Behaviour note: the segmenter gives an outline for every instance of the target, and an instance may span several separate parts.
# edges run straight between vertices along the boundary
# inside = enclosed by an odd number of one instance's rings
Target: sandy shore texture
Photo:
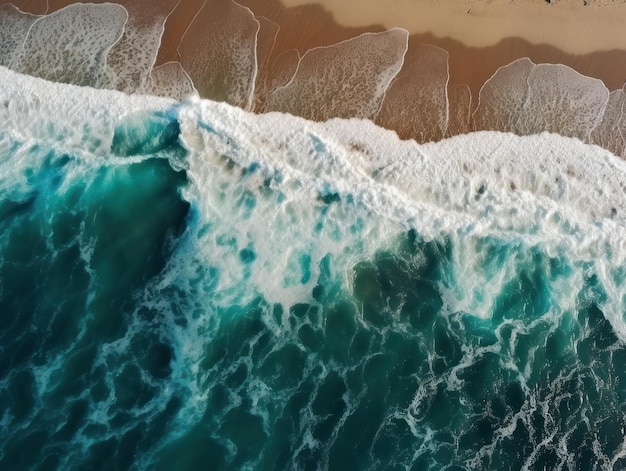
[[[312,48],[332,45],[367,32],[379,32],[394,27],[403,28],[410,32],[408,61],[397,77],[411,83],[409,75],[429,67],[429,60],[438,70],[430,74],[437,83],[426,84],[432,91],[429,115],[434,116],[430,132],[416,134],[415,130],[398,128],[393,101],[400,103],[414,95],[403,93],[398,82],[383,107],[389,119],[379,118],[378,123],[398,130],[402,137],[415,137],[419,140],[438,139],[453,132],[441,128],[441,81],[445,80],[450,108],[447,113],[451,127],[458,131],[468,129],[467,116],[476,108],[481,87],[499,68],[525,56],[535,63],[565,64],[584,75],[601,79],[610,91],[621,89],[626,79],[626,37],[623,26],[626,22],[626,0],[466,0],[395,0],[387,2],[376,0],[239,0],[242,18],[253,13],[259,24],[259,67],[253,109],[265,111],[264,98],[274,87],[285,84],[296,71],[299,58]],[[155,65],[162,65],[174,60],[194,64],[192,44],[201,43],[199,24],[220,21],[210,13],[220,12],[225,0],[121,0],[137,24],[143,24],[142,19],[168,18]],[[15,4],[22,10],[40,14],[53,11],[73,1],[69,0],[16,0]],[[445,50],[448,56],[448,77],[441,71],[440,58],[435,54],[418,54],[427,50],[423,46],[432,46]]]
[[[493,46],[505,38],[515,37],[522,38],[532,44],[548,44],[570,54],[586,54],[600,50],[622,49],[626,47],[626,37],[623,33],[623,26],[626,19],[626,1],[621,0],[395,0],[389,3],[378,0],[315,0],[333,15],[338,24],[351,27],[375,24],[381,24],[384,28],[403,27],[413,34],[429,33],[439,38],[450,38],[471,47]],[[311,3],[311,0],[281,0],[286,7],[293,7]]]

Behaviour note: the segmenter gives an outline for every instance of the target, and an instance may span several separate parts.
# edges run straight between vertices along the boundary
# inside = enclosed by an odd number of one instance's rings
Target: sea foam
[[[255,115],[223,103],[194,99],[181,102],[51,83],[1,68],[0,73],[0,123],[2,218],[0,303],[16,315],[0,318],[2,390],[11,391],[0,425],[2,463],[93,467],[107,460],[123,468],[186,466],[210,462],[243,469],[319,467],[336,470],[351,462],[363,469],[397,466],[534,467],[558,463],[581,467],[597,461],[603,470],[621,464],[620,420],[614,413],[624,402],[620,376],[626,331],[624,320],[625,199],[626,163],[607,151],[574,138],[545,133],[523,137],[497,132],[478,132],[424,145],[404,140],[366,120],[338,118],[321,124],[281,113]],[[32,328],[46,327],[35,335],[20,325],[32,317]],[[39,452],[23,452],[45,441]]]

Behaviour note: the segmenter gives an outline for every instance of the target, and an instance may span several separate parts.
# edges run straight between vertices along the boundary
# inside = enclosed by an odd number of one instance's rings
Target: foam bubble
[[[608,101],[600,122],[593,130],[591,134],[591,138],[594,143],[612,152],[618,156],[626,157],[625,142],[619,125],[623,117],[623,107],[625,100],[625,95],[622,89],[610,92]]]
[[[157,96],[173,98],[179,100],[192,96],[198,96],[198,92],[195,89],[191,80],[179,62],[168,62],[152,69],[150,77],[150,81],[145,88],[145,93]]]
[[[380,33],[367,33],[332,46],[315,48],[306,52],[302,57],[295,75],[286,86],[274,90],[270,95],[268,101],[268,110],[285,112],[315,120],[325,120],[335,117],[346,117],[373,118],[379,110],[385,93],[392,80],[401,68],[407,47],[408,32],[399,28]]]
[[[576,137],[589,143],[591,131],[598,125],[608,100],[609,92],[601,80],[587,77],[564,65],[544,64],[537,64],[532,70],[528,78],[528,96],[523,109],[523,113],[517,126],[518,132],[523,135],[535,134],[545,131],[558,133],[564,136]]]
[[[447,51],[430,45],[421,44],[414,47],[410,45],[406,54],[402,68],[387,90],[380,111],[376,117],[375,122],[384,127],[395,130],[401,138],[412,138],[419,142],[438,141],[444,137],[448,123],[448,97],[447,88],[449,76]]]
[[[98,87],[106,80],[106,55],[115,42],[121,37],[127,18],[126,10],[121,6],[114,4],[97,5],[93,4],[74,4],[49,15],[37,19],[32,25],[24,42],[22,51],[15,67],[20,72],[57,82]]]
[[[277,24],[264,17],[257,16],[257,21],[259,21],[260,27],[257,39],[257,60],[258,70],[254,90],[254,102],[252,108],[255,112],[264,108],[264,104],[267,98],[268,88],[268,82],[270,74],[270,60],[280,28]]]
[[[233,1],[224,2],[220,4],[207,0],[185,32],[178,49],[183,67],[188,73],[201,96],[247,109],[251,106],[257,72],[257,37],[260,26],[250,9],[241,6]]]
[[[16,59],[19,57],[20,50],[31,26],[40,16],[22,12],[16,7],[10,4],[0,5],[0,66],[10,67],[14,67]]]
[[[163,0],[151,1],[149,10],[133,1],[124,0],[120,2],[126,9],[128,13],[128,19],[121,37],[110,50],[107,55],[107,64],[110,69],[109,83],[107,87],[130,93],[140,90],[144,87],[149,77],[157,56],[166,19],[181,0]]]
[[[476,130],[496,130],[504,132],[516,132],[523,108],[528,96],[528,78],[535,65],[529,58],[521,58],[505,66],[499,68],[494,74],[481,88],[477,107],[472,116],[474,128]]]

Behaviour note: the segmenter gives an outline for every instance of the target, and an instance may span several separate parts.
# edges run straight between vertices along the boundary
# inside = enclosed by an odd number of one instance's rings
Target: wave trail
[[[181,100],[193,96],[197,97],[198,93],[193,84],[190,78],[179,62],[169,62],[153,68],[150,75],[150,79],[144,89],[145,93],[156,96],[173,98],[177,100]]]
[[[156,59],[160,45],[166,19],[181,0],[163,0],[151,1],[149,13],[135,1],[127,0],[122,3],[129,15],[123,35],[110,51],[107,56],[107,64],[111,70],[110,85],[106,88],[111,88],[129,93],[140,91],[146,86]]]
[[[48,15],[44,16],[33,22],[24,41],[22,49],[16,61],[15,69],[20,72],[57,82],[98,87],[102,87],[107,81],[106,55],[122,35],[128,16],[126,11],[122,6],[115,4],[74,4]]]
[[[587,77],[564,65],[558,64],[538,64],[532,70],[528,78],[529,94],[523,109],[523,115],[518,124],[519,133],[523,135],[537,134],[545,131],[557,133],[565,136],[576,137],[585,142],[590,142],[590,134],[600,121],[609,97],[609,91],[601,80]]]
[[[202,97],[225,102],[246,109],[251,108],[257,71],[257,40],[260,24],[251,11],[233,1],[223,2],[207,0],[197,14],[187,29],[178,48],[182,65],[191,78],[196,88]]]
[[[15,62],[19,56],[21,48],[31,26],[40,17],[33,14],[23,12],[16,7],[10,4],[0,5],[0,66],[15,68]]]
[[[389,87],[385,95],[380,111],[376,117],[375,122],[383,127],[395,130],[402,139],[412,138],[419,142],[437,141],[442,139],[445,135],[448,124],[448,112],[449,108],[447,88],[449,78],[448,59],[448,52],[440,48],[423,44],[417,46],[409,45],[402,68]]]
[[[623,90],[619,89],[610,93],[608,101],[600,122],[591,132],[591,138],[592,142],[608,150],[621,157],[626,157],[626,152],[624,136],[621,129],[624,118],[623,108],[626,98]]]
[[[389,85],[401,68],[408,45],[408,32],[399,28],[380,33],[367,33],[331,46],[314,48],[306,52],[302,57],[295,75],[287,85],[272,92],[268,100],[268,110],[286,112],[314,120],[321,121],[336,117],[373,118],[378,112]]]

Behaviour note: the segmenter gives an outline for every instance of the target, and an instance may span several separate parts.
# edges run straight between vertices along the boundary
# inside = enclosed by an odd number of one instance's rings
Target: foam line
[[[408,32],[401,29],[392,29],[381,33],[367,33],[331,46],[318,47],[307,51],[302,57],[295,75],[288,84],[273,91],[268,98],[268,110],[285,112],[319,121],[337,117],[373,118],[378,112],[388,86],[401,68],[408,45]]]
[[[504,132],[516,132],[522,109],[527,99],[529,91],[528,78],[535,65],[529,58],[525,57],[497,69],[490,79],[484,83],[479,92],[478,105],[472,116],[474,130],[496,130]]]
[[[35,21],[30,28],[19,57],[16,61],[16,70],[38,77],[57,82],[99,87],[106,82],[106,54],[121,36],[128,17],[126,10],[121,6],[114,4],[97,5],[93,4],[73,4]]]
[[[260,24],[249,9],[241,6],[233,1],[218,5],[211,2],[206,2],[192,21],[183,36],[178,48],[182,66],[188,73],[201,96],[235,105],[247,109],[251,107],[257,70],[256,45]]]
[[[403,138],[412,138],[419,142],[438,141],[444,137],[448,126],[449,114],[449,103],[447,86],[449,79],[448,52],[438,47],[422,44],[415,46],[409,45],[402,68],[387,90],[380,110],[374,122],[389,129],[393,129]]]
[[[624,147],[625,143],[619,128],[619,123],[623,115],[623,105],[626,98],[622,89],[610,92],[608,101],[600,122],[591,132],[591,138],[592,142],[612,152],[618,156],[623,156],[625,151]]]
[[[35,21],[40,17],[32,14],[23,12],[11,4],[0,5],[0,66],[10,67],[14,67],[30,28]]]
[[[198,97],[198,93],[188,75],[179,62],[172,61],[153,68],[150,76],[150,80],[144,90],[146,94],[157,96],[173,98],[173,99],[180,100],[191,97]]]
[[[268,86],[268,94],[270,94],[277,89],[284,87],[293,80],[300,64],[301,57],[297,49],[291,49],[281,53],[274,62]]]

